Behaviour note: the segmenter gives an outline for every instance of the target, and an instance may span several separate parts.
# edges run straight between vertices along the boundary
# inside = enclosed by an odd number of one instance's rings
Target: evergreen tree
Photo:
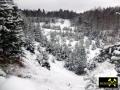
[[[73,71],[77,74],[79,75],[85,73],[84,69],[86,66],[86,61],[87,61],[85,49],[82,42],[78,42],[80,43],[77,43],[73,52],[69,54],[69,58],[67,58],[66,62],[65,67],[72,71]]]
[[[16,6],[12,4],[7,3],[5,4],[0,4],[0,23],[1,21],[0,25],[1,29],[0,27],[0,55],[9,59],[13,57],[19,57],[21,53],[21,47],[23,43],[23,33],[22,26],[23,22],[18,11],[18,10],[17,6]]]
[[[75,54],[73,56],[75,57],[74,61],[75,59],[75,65],[74,63],[75,67],[75,70],[76,74],[83,74],[84,73],[84,69],[86,66],[86,61],[87,61],[85,49],[83,45],[82,43],[81,45],[81,42],[77,44],[74,51]]]

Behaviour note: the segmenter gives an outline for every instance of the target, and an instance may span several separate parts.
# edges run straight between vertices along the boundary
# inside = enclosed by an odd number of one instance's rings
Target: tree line
[[[43,10],[40,9],[36,10],[31,10],[25,9],[21,11],[24,12],[22,13],[28,17],[54,17],[66,19],[72,19],[76,17],[77,16],[79,15],[76,13],[77,12],[66,10],[61,9],[58,11],[48,11],[48,12],[43,9]]]
[[[118,30],[120,27],[120,16],[119,11],[120,13],[120,7],[116,7],[100,8],[101,7],[91,10],[86,11],[82,13],[77,13],[73,11],[65,10],[61,9],[58,11],[47,11],[43,9],[42,11],[41,9],[35,10],[29,10],[27,9],[21,10],[23,14],[27,17],[31,17],[46,18],[44,17],[51,18],[55,18],[70,19],[74,21],[74,23],[75,23],[79,26],[78,31],[81,30]]]
[[[79,23],[81,27],[84,27],[84,30],[93,30],[91,31],[96,30],[119,30],[120,28],[120,16],[119,11],[120,13],[120,7],[110,7],[108,8],[98,8],[84,12],[85,13],[80,14],[80,16],[78,20],[78,25]]]

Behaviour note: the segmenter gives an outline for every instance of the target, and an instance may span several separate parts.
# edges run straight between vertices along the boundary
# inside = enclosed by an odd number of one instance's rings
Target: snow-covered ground
[[[86,82],[83,80],[84,76],[78,76],[72,72],[69,71],[64,68],[64,63],[61,61],[57,61],[54,59],[56,58],[51,55],[49,55],[49,61],[51,68],[51,70],[50,71],[45,68],[41,67],[37,62],[35,59],[38,53],[36,49],[35,53],[37,54],[32,54],[30,52],[26,51],[25,50],[26,58],[24,58],[24,63],[26,66],[26,68],[23,68],[17,71],[17,73],[19,73],[23,75],[25,77],[29,77],[27,78],[21,78],[14,76],[10,76],[7,78],[0,78],[0,90],[84,90],[85,85]],[[37,44],[36,45],[37,47]]]
[[[25,68],[16,68],[18,69],[14,72],[16,76],[7,76],[7,78],[1,77],[0,78],[0,90],[86,90],[85,87],[89,84],[87,80],[85,80],[86,77],[91,78],[94,76],[98,81],[99,75],[101,77],[108,76],[108,77],[112,76],[116,76],[117,73],[116,73],[114,65],[111,64],[107,61],[103,63],[97,64],[97,68],[93,71],[88,73],[88,76],[79,76],[70,71],[66,70],[64,67],[64,62],[62,61],[56,61],[56,58],[50,54],[49,55],[49,59],[50,67],[51,65],[50,71],[45,68],[41,67],[37,61],[38,60],[35,60],[37,56],[38,55],[40,54],[37,49],[39,45],[39,43],[35,42],[35,46],[36,50],[35,49],[35,54],[33,54],[26,50],[24,50],[25,54],[24,61]],[[96,52],[90,51],[93,53],[89,53],[93,56],[91,57],[92,59],[94,55],[95,57],[95,53],[97,53],[98,50],[96,50]],[[20,73],[23,78],[17,77]],[[89,90],[95,90],[93,88]],[[97,81],[96,81],[97,84],[99,82]]]
[[[98,66],[95,71],[91,72],[97,77],[109,77],[107,76],[112,77],[116,77],[117,75],[117,73],[115,69],[115,65],[110,63],[107,61],[103,62],[105,63],[99,63]]]
[[[64,28],[68,28],[74,31],[75,27],[71,25],[71,21],[68,19],[56,19],[55,23],[51,22],[49,22],[50,27],[54,27],[55,26],[60,27],[61,30],[66,29]],[[46,25],[46,23],[44,22],[40,22],[40,26],[43,27],[41,26]]]

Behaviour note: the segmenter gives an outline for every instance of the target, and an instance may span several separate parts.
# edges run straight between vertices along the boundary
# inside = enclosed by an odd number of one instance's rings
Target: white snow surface
[[[111,59],[111,60],[116,61],[120,60],[120,57],[116,56],[112,56]]]
[[[120,55],[120,51],[116,50],[114,50],[113,54],[118,55]]]
[[[117,73],[115,69],[115,65],[108,62],[108,60],[103,63],[99,63],[97,68],[95,69],[96,70],[91,73],[93,74],[97,77],[109,77],[107,76],[112,77],[116,77],[117,75]]]

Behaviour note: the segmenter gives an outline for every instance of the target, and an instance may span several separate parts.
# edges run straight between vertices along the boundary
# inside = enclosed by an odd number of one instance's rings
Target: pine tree
[[[23,33],[22,26],[23,22],[18,11],[17,5],[16,7],[14,4],[6,3],[4,4],[0,4],[0,23],[1,21],[0,25],[1,29],[0,27],[0,56],[2,56],[9,59],[15,57],[19,57],[21,53],[22,52],[21,47],[23,43]]]
[[[65,67],[72,71],[74,71],[76,74],[81,75],[79,74],[84,74],[85,73],[84,68],[85,70],[87,60],[86,55],[85,49],[82,42],[80,42],[76,44],[75,48],[72,53],[69,54],[69,56],[66,61]]]
[[[76,46],[74,52],[76,54],[72,55],[76,58],[74,59],[75,61],[74,60],[75,70],[76,74],[83,74],[84,73],[84,69],[86,66],[86,61],[87,61],[85,49],[83,45],[83,43],[82,45],[80,41]]]

